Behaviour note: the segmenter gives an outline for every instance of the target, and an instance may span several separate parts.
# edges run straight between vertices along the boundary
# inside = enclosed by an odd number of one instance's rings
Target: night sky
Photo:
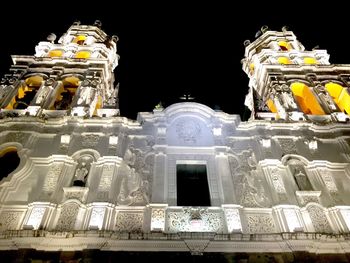
[[[115,71],[117,80],[120,84],[119,100],[121,115],[135,120],[137,112],[150,111],[161,101],[165,107],[179,101],[179,97],[186,93],[191,94],[196,101],[231,114],[239,114],[243,116],[245,111],[244,99],[248,89],[248,78],[242,70],[240,62],[244,55],[244,39],[254,40],[255,33],[264,25],[268,25],[271,30],[280,30],[285,24],[292,30],[307,49],[311,49],[317,45],[322,49],[327,49],[331,56],[330,62],[341,64],[350,63],[349,42],[349,26],[347,8],[339,5],[332,7],[326,6],[316,9],[316,5],[304,8],[301,4],[290,6],[287,10],[281,0],[276,7],[271,3],[264,7],[254,6],[256,14],[251,13],[252,2],[243,3],[243,7],[202,5],[194,7],[183,6],[141,5],[132,2],[132,7],[104,6],[100,0],[95,6],[78,4],[60,6],[60,2],[46,2],[45,6],[35,7],[30,0],[28,5],[12,3],[13,7],[8,9],[12,17],[0,16],[1,28],[0,70],[1,76],[6,73],[11,64],[10,54],[33,55],[35,46],[39,41],[45,41],[48,34],[55,33],[58,39],[76,19],[83,24],[93,24],[95,20],[101,20],[103,29],[107,34],[119,36],[118,52],[120,56],[119,65]],[[278,8],[283,6],[283,10]]]

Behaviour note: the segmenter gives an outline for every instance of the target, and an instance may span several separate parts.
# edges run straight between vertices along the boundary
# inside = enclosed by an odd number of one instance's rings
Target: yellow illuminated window
[[[91,53],[88,51],[80,51],[76,53],[75,58],[84,59],[86,59],[90,57]]]
[[[76,44],[82,45],[84,44],[86,40],[86,36],[82,35],[78,35],[73,41],[73,43],[78,43]]]
[[[330,82],[325,85],[325,87],[327,91],[332,97],[335,103],[336,103],[340,110],[348,114],[350,113],[350,96],[346,88],[345,88],[338,84]]]
[[[281,51],[289,51],[291,48],[290,44],[288,42],[284,41],[279,41],[278,44],[280,48]]]
[[[311,57],[304,57],[304,63],[307,64],[317,64],[318,62],[315,58]]]
[[[322,108],[318,102],[316,98],[308,86],[304,85],[306,84],[296,82],[291,85],[291,89],[295,97],[295,98],[299,105],[302,111],[306,114],[319,115],[323,115],[325,114]]]
[[[291,64],[292,63],[289,58],[285,57],[279,57],[278,60],[279,63],[282,64]]]
[[[63,53],[63,51],[61,50],[51,50],[49,53],[49,57],[62,57]]]

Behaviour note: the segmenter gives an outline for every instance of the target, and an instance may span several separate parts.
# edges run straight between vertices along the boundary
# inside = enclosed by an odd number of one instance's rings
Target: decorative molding
[[[115,230],[119,231],[132,232],[140,232],[142,231],[143,219],[143,213],[129,212],[118,212],[116,219],[116,221]]]
[[[79,209],[79,205],[76,203],[67,203],[63,205],[61,211],[57,224],[56,229],[60,231],[66,231],[73,230],[75,226],[76,221]]]
[[[247,216],[246,214],[247,222],[247,232],[250,233],[275,233],[276,229],[272,215],[256,214],[248,214]]]

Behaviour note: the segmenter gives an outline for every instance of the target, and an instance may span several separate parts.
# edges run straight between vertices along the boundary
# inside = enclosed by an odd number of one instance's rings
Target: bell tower
[[[118,64],[117,45],[118,38],[114,36],[108,36],[101,28],[101,22],[97,20],[93,25],[82,25],[76,21],[56,43],[56,37],[53,33],[47,37],[47,41],[40,42],[36,47],[34,56],[12,56],[13,62],[10,73],[5,75],[0,84],[0,106],[3,115],[17,116],[26,115],[42,117],[77,116],[91,117],[96,116],[114,116],[119,115],[117,99],[118,86],[114,86],[114,75],[113,71]]]
[[[336,121],[347,121],[350,110],[350,98],[348,89],[349,85],[350,68],[345,65],[333,65],[329,63],[329,56],[327,51],[315,48],[309,51],[299,42],[293,32],[284,27],[281,32],[272,31],[265,26],[257,33],[255,42],[245,41],[245,57],[242,61],[244,72],[248,75],[250,89],[246,99],[246,104],[252,112],[251,119],[276,119],[288,121],[299,121],[303,120],[327,122]]]

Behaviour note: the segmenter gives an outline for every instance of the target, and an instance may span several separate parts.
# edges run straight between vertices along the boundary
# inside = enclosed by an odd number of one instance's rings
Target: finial
[[[190,94],[185,94],[182,96],[178,98],[184,101],[187,101],[195,99],[193,96],[192,98]]]
[[[73,25],[78,26],[82,23],[78,20],[77,20],[73,22]]]
[[[269,29],[267,25],[263,25],[260,30],[261,30],[262,33],[264,33]]]
[[[54,42],[56,39],[56,35],[54,33],[51,33],[47,36],[47,40],[52,43],[54,43]]]
[[[289,30],[288,26],[283,26],[282,29],[283,32],[285,32]]]
[[[251,43],[250,40],[245,40],[243,43],[244,46],[246,47],[247,46]]]
[[[259,30],[258,30],[255,35],[255,38],[257,38],[261,36],[262,32]]]
[[[94,24],[93,25],[99,28],[101,28],[102,24],[103,23],[99,20],[95,20]]]

